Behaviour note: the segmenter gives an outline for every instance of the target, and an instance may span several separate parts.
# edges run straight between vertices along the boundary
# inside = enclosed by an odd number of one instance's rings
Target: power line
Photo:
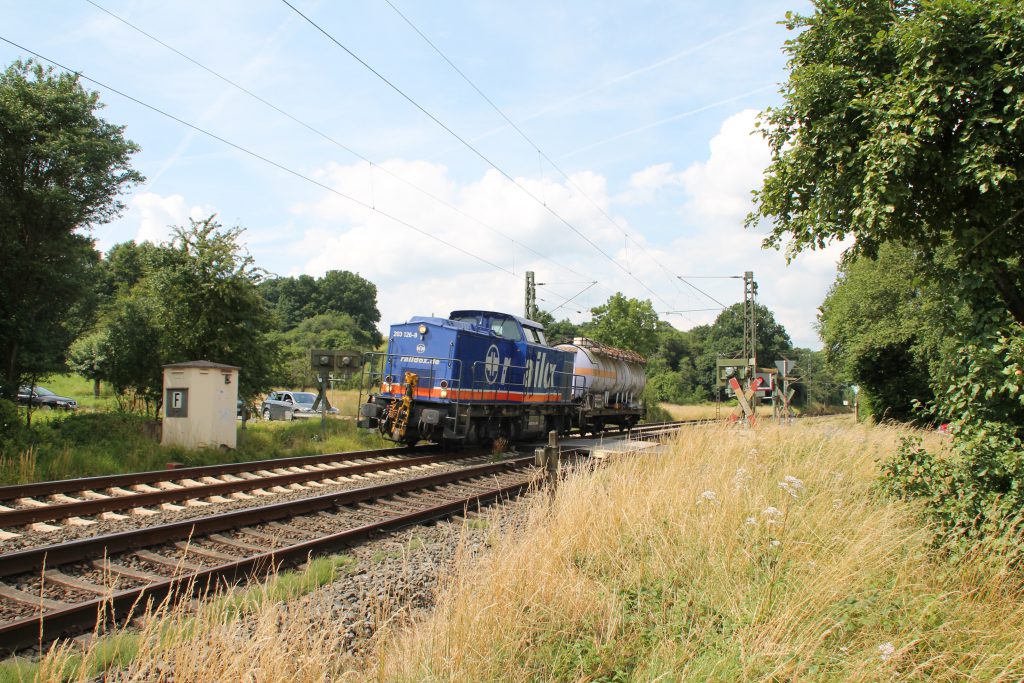
[[[580,296],[598,283],[597,281],[593,281],[581,290],[570,297],[565,298],[563,302],[549,311],[548,312],[553,315],[556,311],[565,306],[570,302]]]
[[[0,40],[41,60],[59,68],[74,76],[122,97],[234,149],[270,165],[284,172],[310,183],[378,214],[493,268],[519,279],[517,275],[512,271],[464,248],[458,246],[411,223],[305,175],[282,164],[178,117],[153,105],[149,104],[122,91],[57,62],[0,35]]]
[[[385,0],[395,13],[403,20],[496,112],[525,141],[565,179],[579,195],[583,197],[596,209],[617,229],[625,236],[627,243],[631,241],[649,258],[668,275],[674,277],[673,273],[649,252],[601,206],[592,198],[553,160],[492,100],[432,41],[390,0]],[[667,306],[672,306],[633,275],[631,269],[626,271]],[[745,30],[746,27],[733,31]]]
[[[727,306],[714,297],[709,294],[691,283],[686,279],[681,276],[677,276],[679,280],[693,289],[698,292],[702,294],[709,299],[720,306],[723,309],[727,308]]]
[[[645,289],[668,306],[672,306],[577,228],[539,198],[519,183],[507,172],[498,166],[479,150],[409,95],[338,40],[326,30],[297,8],[288,0],[280,0],[323,35],[358,62],[378,78],[486,163],[497,171],[561,222],[621,270],[635,280]]]
[[[467,213],[455,205],[402,177],[377,163],[332,137],[241,85],[202,63],[94,1],[86,0],[91,5],[132,29],[169,50],[227,84],[310,131],[327,141],[370,165],[371,171],[375,167],[398,181],[447,207],[484,228],[522,247],[539,258],[580,277],[587,276],[567,266],[559,263],[479,219]]]

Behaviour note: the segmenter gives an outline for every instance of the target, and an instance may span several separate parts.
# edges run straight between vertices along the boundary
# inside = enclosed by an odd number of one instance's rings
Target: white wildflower
[[[787,475],[782,482],[779,482],[778,487],[793,497],[796,498],[801,490],[805,487],[803,483],[800,479],[790,475]]]
[[[888,661],[896,653],[896,649],[892,642],[886,642],[879,645],[878,648],[879,656],[882,661]]]
[[[753,526],[757,524],[757,519],[753,516],[748,516],[745,521],[745,525]]]
[[[733,489],[736,491],[740,491],[746,489],[752,478],[747,469],[743,467],[739,467],[734,474],[733,483]]]
[[[780,541],[776,539],[772,539],[770,543],[771,547],[777,547],[781,545]]]
[[[749,454],[752,457],[756,457],[758,454],[758,449],[755,447],[750,449]]]
[[[701,493],[697,503],[703,502],[718,503],[717,495],[714,491],[706,490]]]
[[[763,515],[769,518],[769,522],[777,520],[782,517],[783,514],[781,510],[773,506],[769,506],[762,511],[762,515]]]

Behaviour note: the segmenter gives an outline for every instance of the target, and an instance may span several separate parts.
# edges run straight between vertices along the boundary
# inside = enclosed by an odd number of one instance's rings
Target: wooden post
[[[545,454],[545,464],[547,472],[548,483],[553,492],[557,486],[558,474],[560,462],[557,433],[557,431],[551,430],[548,435],[548,445],[544,448]]]

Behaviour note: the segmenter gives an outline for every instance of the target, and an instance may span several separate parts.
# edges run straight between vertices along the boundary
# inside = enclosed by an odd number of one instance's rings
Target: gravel
[[[527,499],[534,494],[527,494],[503,505],[498,515],[493,506],[469,516],[469,524],[460,518],[427,525],[419,525],[380,535],[343,552],[355,561],[341,571],[336,580],[286,604],[279,622],[283,628],[292,620],[300,620],[315,631],[334,632],[345,650],[338,653],[338,670],[360,668],[373,655],[374,637],[383,624],[409,624],[428,615],[434,606],[441,577],[451,576],[459,562],[476,557],[487,550],[493,533],[508,533],[524,524]],[[174,674],[168,662],[155,662],[146,670],[107,672],[96,681],[173,680]],[[256,623],[251,619],[243,619],[236,626],[241,636],[253,632]]]

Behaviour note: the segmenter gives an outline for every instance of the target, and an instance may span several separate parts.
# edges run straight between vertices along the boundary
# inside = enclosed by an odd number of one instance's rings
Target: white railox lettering
[[[548,355],[538,350],[535,358],[528,359],[526,363],[526,370],[524,380],[524,385],[531,388],[548,389],[552,388],[555,384],[556,365],[548,360]]]

